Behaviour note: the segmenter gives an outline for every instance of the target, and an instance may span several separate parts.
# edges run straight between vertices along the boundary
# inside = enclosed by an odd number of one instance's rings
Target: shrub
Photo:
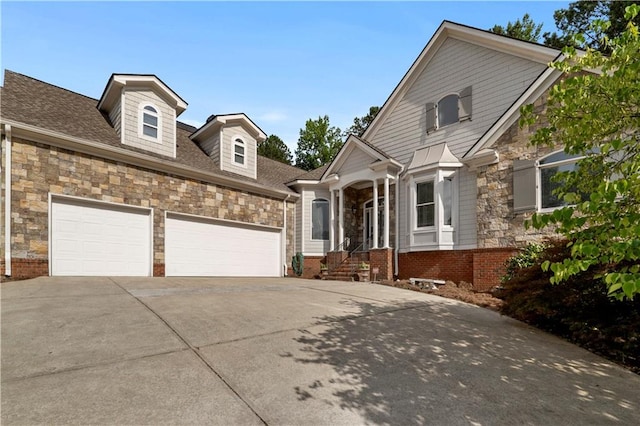
[[[540,255],[545,249],[547,245],[540,243],[530,243],[521,249],[519,253],[513,256],[506,261],[506,274],[500,279],[503,283],[510,280],[522,269],[534,265],[540,256]]]
[[[566,241],[558,241],[549,244],[545,250],[534,260],[532,265],[514,269],[509,280],[504,281],[500,296],[505,301],[500,312],[565,338],[594,352],[630,367],[634,371],[640,374],[640,300],[615,300],[607,295],[607,290],[598,276],[602,271],[593,267],[558,284],[550,284],[552,271],[542,271],[541,264],[545,261],[560,262],[571,255]]]

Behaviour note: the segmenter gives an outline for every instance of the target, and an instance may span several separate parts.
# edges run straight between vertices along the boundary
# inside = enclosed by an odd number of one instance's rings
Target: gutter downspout
[[[283,271],[283,277],[287,276],[286,250],[287,234],[287,201],[290,197],[290,193],[283,199],[283,208],[284,224],[283,228],[282,249]],[[294,237],[295,239],[295,234]]]
[[[11,209],[12,187],[12,160],[11,156],[12,152],[11,131],[11,126],[6,123],[4,127],[5,139],[5,192],[4,190],[5,204],[4,214],[5,222],[4,226],[5,246],[5,276],[12,276],[11,265],[11,237],[12,233],[11,228]]]

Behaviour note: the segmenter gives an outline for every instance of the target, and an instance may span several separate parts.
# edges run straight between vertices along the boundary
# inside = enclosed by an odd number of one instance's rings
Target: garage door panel
[[[97,275],[130,276],[149,276],[151,268],[151,216],[149,210],[133,209],[131,207],[93,202],[88,200],[54,199],[52,203],[51,257],[52,261],[51,271],[52,275],[77,275],[82,276]]]
[[[168,216],[166,221],[165,254],[166,275],[175,276],[280,276],[280,232],[276,230],[267,230],[244,227],[240,225],[213,222],[181,217]]]

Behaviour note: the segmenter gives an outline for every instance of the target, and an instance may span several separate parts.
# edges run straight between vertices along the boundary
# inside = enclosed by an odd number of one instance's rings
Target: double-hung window
[[[139,132],[141,137],[159,142],[161,139],[161,117],[158,108],[150,104],[143,104],[140,109],[139,122]]]
[[[428,181],[424,182],[420,182],[416,184],[416,220],[417,218],[416,226],[419,228],[434,226],[435,224],[435,208],[434,185],[434,181]]]
[[[243,140],[239,138],[235,138],[233,146],[233,160],[236,164],[245,166],[245,144]]]

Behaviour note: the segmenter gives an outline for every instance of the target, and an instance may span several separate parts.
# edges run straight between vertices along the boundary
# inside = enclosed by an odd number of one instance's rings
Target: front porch
[[[391,280],[394,274],[394,250],[396,243],[396,219],[395,214],[396,186],[388,176],[379,180],[352,182],[347,188],[330,189],[331,198],[329,209],[329,237],[331,250],[327,254],[326,263],[328,271],[325,275],[326,279],[348,280]],[[365,263],[368,268],[368,274],[363,271],[358,272]]]

